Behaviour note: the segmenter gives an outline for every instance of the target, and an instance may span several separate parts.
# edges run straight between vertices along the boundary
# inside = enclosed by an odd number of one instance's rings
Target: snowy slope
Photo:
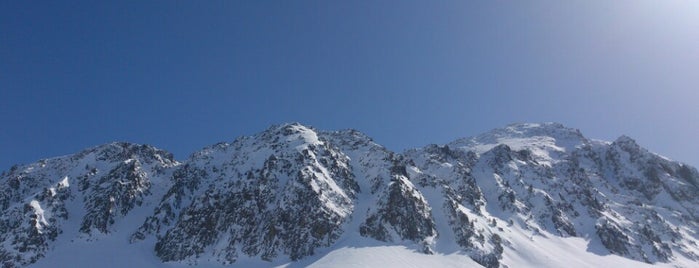
[[[76,154],[16,167],[3,173],[0,182],[0,260],[4,267],[54,267],[58,265],[78,267],[182,267],[192,265],[207,267],[419,267],[596,267],[621,266],[694,267],[699,256],[699,174],[695,168],[655,155],[624,135],[611,143],[585,138],[580,131],[554,123],[515,124],[470,138],[464,138],[445,145],[431,145],[396,154],[356,130],[321,131],[297,123],[273,126],[258,134],[206,147],[180,163],[167,152],[144,145],[115,143],[92,148]]]
[[[0,248],[0,261],[7,267],[26,265],[37,261],[57,247],[64,245],[67,239],[89,241],[113,236],[113,233],[122,231],[121,225],[129,220],[130,215],[154,204],[169,186],[170,171],[180,163],[172,159],[172,155],[166,152],[149,146],[124,143],[113,143],[85,150],[73,155],[48,159],[24,166],[15,166],[3,174],[0,186],[0,207],[3,211],[0,215],[0,240],[3,244]]]

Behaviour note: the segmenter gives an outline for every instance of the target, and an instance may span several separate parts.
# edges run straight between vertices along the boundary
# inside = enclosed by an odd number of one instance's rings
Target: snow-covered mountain
[[[396,154],[356,130],[322,131],[298,124],[275,125],[258,134],[207,147],[179,163],[169,153],[146,145],[114,143],[91,148],[75,154],[12,167],[0,176],[0,262],[5,267],[103,266],[122,267],[127,266],[174,267],[182,265],[264,267],[364,267],[368,266],[401,267],[509,267],[546,266],[550,267],[639,266],[694,267],[699,259],[699,174],[696,169],[649,152],[625,135],[612,142],[587,139],[580,131],[552,123],[537,124],[516,124],[444,145],[431,145]]]

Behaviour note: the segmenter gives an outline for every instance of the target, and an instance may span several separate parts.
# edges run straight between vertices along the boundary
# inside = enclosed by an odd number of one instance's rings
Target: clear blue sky
[[[292,1],[0,1],[0,169],[5,170],[15,163],[27,163],[113,141],[126,141],[151,144],[170,151],[180,160],[204,146],[261,131],[273,124],[296,121],[322,129],[356,128],[395,151],[432,143],[443,143],[515,122],[555,121],[580,130],[589,137],[610,140],[626,133],[651,150],[681,161],[699,165],[699,1],[527,1]]]

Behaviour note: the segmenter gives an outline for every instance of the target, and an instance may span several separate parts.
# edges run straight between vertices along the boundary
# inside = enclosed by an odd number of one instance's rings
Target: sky
[[[204,146],[263,131],[274,123],[297,122],[326,130],[353,128],[362,131],[381,144],[396,151],[473,136],[515,122],[558,122],[581,131],[588,137],[610,141],[627,134],[649,150],[699,167],[699,1],[547,1],[0,1],[0,171],[13,165],[76,152],[115,140],[149,144],[170,151],[180,161]]]

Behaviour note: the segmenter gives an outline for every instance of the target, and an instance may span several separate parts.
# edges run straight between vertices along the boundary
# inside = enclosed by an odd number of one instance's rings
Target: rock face
[[[342,225],[353,212],[353,201],[359,189],[350,169],[348,157],[319,139],[315,132],[300,125],[288,125],[272,128],[257,136],[238,139],[230,144],[218,144],[194,155],[174,176],[174,184],[154,213],[132,238],[136,241],[155,234],[159,239],[155,247],[156,254],[164,261],[187,261],[193,263],[203,255],[210,255],[223,263],[234,263],[239,255],[258,256],[265,260],[271,260],[281,255],[288,256],[293,260],[313,254],[317,248],[330,246],[342,232]]]
[[[174,160],[169,153],[149,146],[120,143],[104,145],[71,155],[15,167],[3,173],[0,182],[0,261],[4,267],[20,267],[28,265],[51,253],[58,239],[99,240],[118,232],[129,234],[128,240],[135,246],[151,243],[154,254],[162,261],[196,264],[203,260],[232,265],[243,257],[271,261],[282,259],[298,260],[356,236],[392,244],[410,245],[424,254],[459,251],[486,267],[501,267],[504,252],[515,249],[510,234],[512,229],[525,230],[534,236],[583,237],[592,245],[599,244],[607,253],[649,263],[670,262],[677,256],[699,261],[699,174],[695,168],[650,153],[624,135],[612,143],[587,139],[577,130],[553,123],[540,124],[515,124],[474,137],[461,139],[445,145],[431,145],[397,154],[388,150],[358,131],[320,131],[298,124],[273,126],[258,134],[205,148],[181,163]],[[138,225],[119,224],[127,217]]]

